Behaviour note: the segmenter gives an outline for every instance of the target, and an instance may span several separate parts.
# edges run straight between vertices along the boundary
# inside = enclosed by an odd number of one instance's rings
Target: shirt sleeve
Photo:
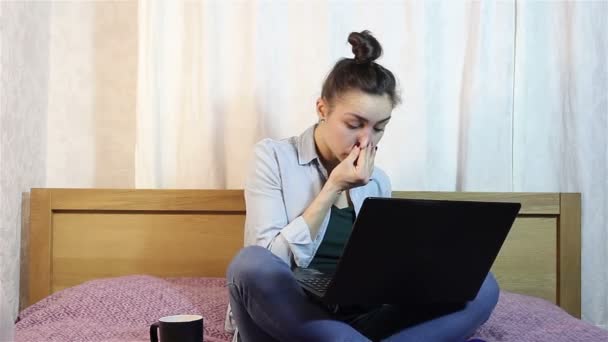
[[[392,198],[392,185],[389,177],[385,174],[386,184],[384,188],[383,198],[384,197]]]
[[[374,172],[375,175],[378,183],[378,195],[373,195],[376,196],[392,198],[392,186],[390,180],[388,176],[383,170],[378,167],[375,167]]]
[[[289,223],[284,201],[277,155],[270,140],[266,139],[257,144],[254,149],[254,155],[252,164],[245,182],[246,217],[245,226],[245,245],[258,245],[268,249],[287,263],[291,264],[291,257],[298,259],[298,252],[302,251],[302,245],[307,245],[312,243],[309,227],[301,215],[297,217]]]

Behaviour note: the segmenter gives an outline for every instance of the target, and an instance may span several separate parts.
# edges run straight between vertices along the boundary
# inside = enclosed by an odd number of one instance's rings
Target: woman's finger
[[[371,174],[373,173],[374,164],[375,162],[376,150],[377,148],[375,144],[372,144],[370,147],[370,155],[368,165],[368,174],[371,178]]]
[[[373,168],[373,145],[371,142],[366,146],[365,151],[365,159],[364,166],[361,171],[363,173],[360,175],[366,179],[369,179],[370,173],[371,168]]]
[[[355,169],[355,175],[358,176],[360,175],[362,169],[364,170],[366,166],[365,163],[366,152],[367,152],[365,147],[359,147],[360,151],[356,160]]]
[[[348,164],[355,165],[359,164],[357,162],[358,158],[360,155],[360,148],[357,146],[355,146],[351,151],[347,157],[346,159]]]

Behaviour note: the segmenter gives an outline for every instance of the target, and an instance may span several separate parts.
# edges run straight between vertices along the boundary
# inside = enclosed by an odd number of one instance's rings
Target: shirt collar
[[[298,137],[297,142],[298,160],[300,165],[305,165],[318,158],[318,156],[314,139],[314,131],[317,125],[315,124],[310,127],[306,130]]]

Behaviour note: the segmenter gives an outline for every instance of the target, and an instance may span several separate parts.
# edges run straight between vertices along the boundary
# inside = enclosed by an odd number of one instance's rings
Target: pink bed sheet
[[[230,341],[232,336],[224,331],[224,321],[227,302],[227,292],[224,278],[172,278],[166,279],[141,275],[95,280],[55,293],[21,312],[20,319],[16,325],[15,341],[149,341],[148,327],[160,317],[177,314],[201,314],[204,318],[204,340],[210,342]],[[571,316],[560,308],[544,300],[502,291],[498,305],[490,319],[477,332],[474,337],[490,342],[538,342],[542,341],[561,342],[608,342],[608,332]]]

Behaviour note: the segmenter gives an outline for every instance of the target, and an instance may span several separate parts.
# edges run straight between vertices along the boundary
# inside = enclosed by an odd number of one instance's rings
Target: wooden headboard
[[[22,277],[22,297],[28,306],[57,291],[93,279],[133,274],[147,274],[164,277],[223,277],[229,261],[243,245],[243,228],[245,216],[245,205],[242,190],[126,190],[104,189],[32,189],[30,196],[30,211],[29,228],[24,236],[27,240],[25,257],[27,268]],[[505,193],[405,192],[393,192],[393,197],[460,200],[505,201],[522,202],[522,209],[493,267],[493,271],[502,289],[544,298],[557,304],[576,317],[580,317],[580,193]]]

